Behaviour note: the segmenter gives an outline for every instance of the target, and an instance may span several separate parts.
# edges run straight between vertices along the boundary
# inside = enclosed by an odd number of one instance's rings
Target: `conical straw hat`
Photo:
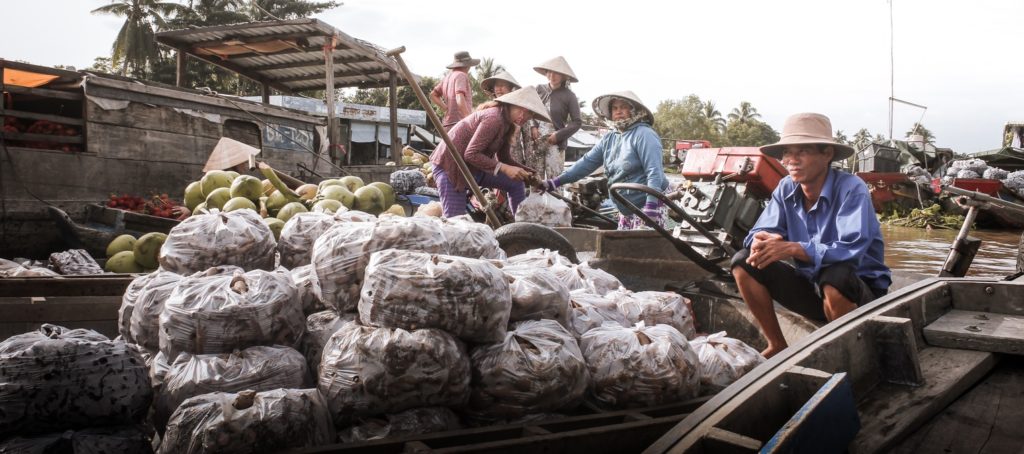
[[[499,71],[491,77],[484,79],[481,83],[481,88],[486,92],[493,93],[496,81],[501,80],[508,82],[513,86],[513,89],[518,89],[522,87],[508,71]]]
[[[553,71],[564,75],[568,78],[569,82],[575,83],[579,82],[575,74],[563,56],[558,56],[539,65],[533,68],[540,74],[545,75],[545,71]]]
[[[531,111],[537,118],[550,123],[551,120],[547,109],[534,87],[528,86],[499,97],[495,99],[495,101],[521,107]]]
[[[602,95],[595,98],[592,104],[593,109],[602,119],[611,119],[610,102],[615,98],[619,98],[627,100],[637,108],[646,113],[648,123],[653,124],[654,118],[650,109],[646,107],[637,95],[631,91],[628,90]]]
[[[203,169],[204,173],[214,170],[225,170],[248,161],[250,156],[254,156],[260,153],[260,149],[251,146],[223,136],[219,141],[210,155]]]

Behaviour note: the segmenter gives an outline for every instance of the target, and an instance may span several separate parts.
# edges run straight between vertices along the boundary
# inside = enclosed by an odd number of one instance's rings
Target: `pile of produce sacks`
[[[516,222],[526,222],[535,223],[551,227],[571,227],[572,215],[569,205],[565,202],[545,192],[540,194],[531,191],[530,195],[519,205],[515,215]]]
[[[324,302],[321,287],[313,265],[310,264],[292,268],[290,273],[293,281],[296,287],[298,297],[304,314],[308,315],[328,309]]]
[[[569,305],[570,293],[568,288],[550,269],[523,265],[507,265],[501,269],[510,282],[510,287],[512,303],[509,320],[510,322],[548,319],[557,321],[564,326],[569,327]]]
[[[312,259],[313,245],[318,238],[337,222],[334,215],[325,213],[307,212],[295,214],[287,221],[282,229],[278,243],[278,250],[280,254],[280,265],[290,270],[305,265],[311,265]]]
[[[164,305],[174,289],[183,277],[179,275],[165,270],[160,270],[134,279],[129,285],[122,299],[122,304],[119,310],[119,333],[128,342],[138,344],[149,352],[156,352],[159,348],[159,317],[163,310]]]
[[[184,454],[216,452],[251,452],[257,447],[260,452],[275,452],[291,449],[329,444],[336,440],[336,433],[325,401],[316,389],[278,389],[273,391],[256,392],[249,390],[236,393],[210,393],[191,398],[182,403],[174,413],[169,423],[158,452],[162,454]]]
[[[93,330],[72,329],[46,324],[37,331],[11,337],[0,343],[0,439],[15,435],[43,434],[56,431],[104,426],[130,425],[142,422],[153,398],[146,364],[138,347],[118,340],[112,341]]]
[[[277,245],[272,232],[259,215],[253,210],[240,210],[229,212],[192,216],[172,228],[160,250],[159,263],[162,269],[183,275],[188,275],[206,270],[211,267],[227,265],[234,265],[246,270],[262,269],[269,270],[274,268]]]
[[[692,339],[697,335],[688,299],[674,292],[661,292],[653,291],[633,292],[623,289],[607,294],[606,297],[615,301],[619,309],[625,316],[631,326],[642,321],[648,326],[663,324],[674,327],[688,339]]]
[[[160,316],[160,349],[169,358],[174,358],[180,353],[226,353],[256,345],[282,345],[297,347],[304,332],[305,320],[290,273],[283,269],[272,271],[257,270],[245,272],[233,267],[211,268],[211,275],[199,274],[183,278],[170,295]]]
[[[1024,170],[1020,170],[1011,172],[995,167],[988,166],[986,162],[980,159],[972,158],[973,159],[957,160],[950,162],[946,169],[946,173],[941,182],[947,185],[952,184],[954,178],[967,179],[974,179],[981,178],[1001,181],[1004,187],[1017,193],[1020,197],[1024,197]]]
[[[615,301],[604,296],[594,294],[582,289],[573,291],[570,295],[570,314],[569,318],[571,331],[578,340],[587,332],[608,323],[621,327],[627,327],[631,326],[626,317],[619,309]]]
[[[355,312],[340,314],[332,310],[326,310],[309,315],[306,320],[306,334],[303,338],[303,352],[313,373],[318,375],[323,351],[332,336],[345,324],[356,321],[359,314]]]

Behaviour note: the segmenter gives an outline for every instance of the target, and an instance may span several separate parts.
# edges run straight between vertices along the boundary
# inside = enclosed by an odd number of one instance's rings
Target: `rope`
[[[268,128],[276,132],[281,136],[301,147],[319,160],[324,162],[340,172],[344,175],[350,175],[350,173],[332,162],[305,145],[284,134],[278,129],[255,115],[243,106],[227,97],[223,96],[207,87],[202,87],[197,90],[226,101],[227,101],[251,117],[256,121]],[[331,134],[328,130],[328,136]]]

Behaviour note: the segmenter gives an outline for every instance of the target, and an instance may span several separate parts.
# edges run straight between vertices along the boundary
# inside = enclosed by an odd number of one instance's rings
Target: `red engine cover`
[[[776,187],[781,179],[785,177],[787,173],[778,160],[761,154],[758,147],[732,147],[726,148],[689,149],[680,172],[688,180],[711,179],[720,174],[729,181],[747,183],[747,190],[756,197],[767,198]],[[744,174],[740,175],[742,169],[746,165],[750,170]]]

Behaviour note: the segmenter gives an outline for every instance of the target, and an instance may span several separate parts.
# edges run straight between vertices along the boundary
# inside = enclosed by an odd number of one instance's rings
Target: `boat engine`
[[[680,171],[686,179],[671,196],[690,217],[705,229],[716,233],[720,241],[738,249],[746,235],[756,222],[777,184],[787,173],[778,161],[762,154],[754,147],[690,149]],[[681,225],[674,234],[678,237],[692,237],[683,231],[691,226]]]

